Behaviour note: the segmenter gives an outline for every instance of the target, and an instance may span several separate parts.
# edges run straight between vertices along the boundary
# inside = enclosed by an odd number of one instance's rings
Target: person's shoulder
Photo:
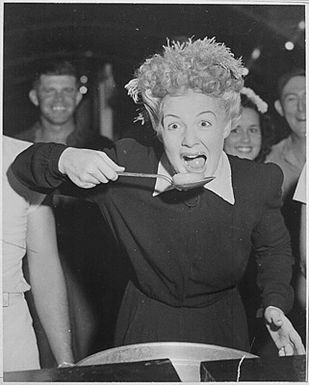
[[[245,180],[249,183],[257,184],[266,183],[273,180],[282,183],[283,178],[283,174],[281,168],[277,165],[273,163],[259,163],[252,160],[238,158],[237,156],[228,156],[231,166],[233,175],[237,176],[241,179]]]
[[[115,142],[117,147],[122,148],[142,148],[145,146],[136,140],[137,139],[131,138],[122,138]]]
[[[3,135],[2,140],[3,138],[3,150],[4,158],[14,160],[17,155],[21,152],[28,148],[28,147],[32,145],[32,142],[25,141],[7,136]]]
[[[5,136],[3,134],[2,138],[2,142],[3,158],[2,157],[3,163],[3,175],[9,168],[12,163],[15,159],[17,155],[25,150],[30,146],[32,145],[32,143],[16,139],[11,137]]]
[[[283,139],[277,143],[273,145],[272,146],[269,154],[266,156],[265,163],[276,161],[284,154],[286,146],[289,140],[289,137]]]
[[[101,151],[112,148],[114,143],[111,139],[105,136],[103,136],[99,134],[94,134],[90,132],[85,140],[83,141],[78,145],[75,147],[86,148]],[[71,143],[67,142],[68,146],[69,145]]]
[[[34,126],[28,129],[17,133],[14,137],[14,138],[32,143],[35,141],[36,130],[37,130],[36,126]]]
[[[9,191],[13,190],[21,197],[30,203],[32,196],[41,196],[41,194],[33,192],[24,186],[21,182],[17,180],[10,167],[12,163],[18,154],[27,149],[33,143],[20,140],[10,137],[2,135],[3,160],[3,176],[2,176],[5,186],[9,186]]]
[[[230,160],[232,172],[232,178],[234,191],[238,199],[242,199],[249,200],[253,204],[264,204],[274,197],[277,199],[281,199],[281,192],[283,181],[283,174],[280,167],[278,165],[271,163],[259,163],[252,160],[242,159],[233,156]]]
[[[159,144],[158,145],[157,140],[153,140],[146,143],[138,140],[134,138],[122,138],[115,142],[115,145],[118,151],[122,151],[126,153],[129,151],[132,152],[130,153],[135,152],[139,154],[146,154],[150,152],[148,151],[152,151],[157,148]]]
[[[148,169],[149,166],[157,163],[160,158],[162,154],[162,145],[159,141],[155,140],[146,144],[134,138],[124,138],[115,142],[115,147],[116,157],[119,163],[140,171]]]
[[[233,175],[237,175],[247,177],[258,171],[257,163],[253,161],[248,159],[240,158],[238,156],[228,155],[228,158],[231,166],[232,172]]]

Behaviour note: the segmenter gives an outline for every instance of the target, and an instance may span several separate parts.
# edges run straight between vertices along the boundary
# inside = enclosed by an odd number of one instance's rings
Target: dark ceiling
[[[193,36],[197,38],[216,36],[216,40],[224,43],[231,48],[236,57],[242,56],[245,64],[251,68],[246,82],[252,86],[267,100],[271,101],[274,97],[276,80],[281,73],[294,66],[303,66],[305,58],[305,46],[304,31],[298,28],[299,21],[305,20],[305,5],[257,5],[201,4],[97,3],[4,3],[4,132],[12,133],[22,129],[34,119],[34,110],[27,99],[27,95],[35,69],[42,59],[66,58],[71,60],[91,79],[106,61],[112,64],[116,82],[120,90],[132,76],[134,69],[149,55],[159,50],[166,41],[166,37],[177,39],[186,36]],[[261,56],[252,62],[250,58],[252,51],[258,47],[261,51]],[[296,45],[292,51],[285,50],[284,43],[291,39]],[[17,118],[16,110],[20,111]]]

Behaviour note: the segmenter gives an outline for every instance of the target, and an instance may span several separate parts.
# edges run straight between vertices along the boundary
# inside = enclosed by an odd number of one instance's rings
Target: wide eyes
[[[180,122],[172,122],[167,125],[168,130],[176,130],[181,128],[184,127],[184,124]],[[212,126],[212,123],[206,120],[201,120],[197,122],[197,126],[200,128],[204,129],[208,128]]]
[[[176,130],[180,128],[182,126],[178,123],[174,122],[167,125],[169,131],[170,130]]]
[[[199,126],[202,128],[207,128],[212,126],[212,123],[206,120],[202,120],[199,122]]]

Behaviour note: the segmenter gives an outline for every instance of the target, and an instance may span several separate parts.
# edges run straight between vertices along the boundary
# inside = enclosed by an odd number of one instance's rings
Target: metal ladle
[[[196,177],[199,174],[189,173],[181,173],[175,174],[172,178],[168,176],[160,174],[143,173],[139,173],[129,172],[124,171],[116,173],[120,176],[136,177],[149,178],[160,178],[164,179],[177,189],[181,191],[182,190],[187,190],[195,188],[200,187],[210,182],[215,178],[214,176],[206,177],[201,179],[195,178],[197,179],[193,181],[183,182],[177,182],[177,179],[181,179],[182,177],[185,179],[192,179],[192,176]],[[176,181],[173,179],[176,175]]]

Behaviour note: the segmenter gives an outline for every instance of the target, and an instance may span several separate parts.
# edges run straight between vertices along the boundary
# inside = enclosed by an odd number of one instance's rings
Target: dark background
[[[293,66],[303,66],[305,58],[304,31],[298,28],[298,23],[305,18],[305,5],[251,5],[207,4],[158,4],[64,3],[4,3],[4,133],[11,135],[29,127],[37,117],[35,109],[28,99],[28,92],[30,88],[34,71],[42,59],[66,58],[74,62],[82,73],[88,75],[90,91],[97,73],[106,62],[111,63],[117,87],[117,94],[114,102],[116,131],[120,133],[130,125],[135,114],[135,106],[127,96],[123,86],[132,78],[135,68],[148,56],[161,49],[167,38],[175,39],[193,36],[199,38],[215,36],[218,42],[224,42],[234,53],[236,57],[242,56],[244,63],[251,69],[245,83],[250,86],[267,101],[272,104],[275,97],[275,86],[278,76]],[[261,56],[255,61],[250,60],[252,51],[258,46],[261,50]],[[292,40],[295,44],[294,50],[288,51],[283,47],[286,40]],[[85,99],[92,97],[89,91]]]

